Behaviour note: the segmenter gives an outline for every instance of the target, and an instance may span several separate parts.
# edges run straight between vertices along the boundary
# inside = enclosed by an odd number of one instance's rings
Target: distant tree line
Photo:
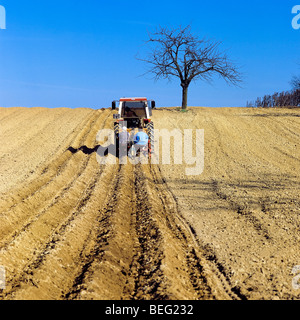
[[[300,76],[293,76],[293,77],[290,83],[291,83],[291,84],[293,88],[293,89],[297,90],[295,89],[300,89]]]
[[[300,88],[296,88],[290,91],[284,91],[279,93],[277,92],[272,95],[266,95],[263,97],[257,98],[256,101],[252,102],[247,101],[247,107],[268,108],[272,108],[293,107],[300,107]]]

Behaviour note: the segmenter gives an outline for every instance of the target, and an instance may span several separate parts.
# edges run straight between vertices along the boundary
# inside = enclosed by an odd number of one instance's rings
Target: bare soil
[[[26,299],[109,299],[171,299],[299,299],[300,291],[293,288],[293,267],[300,264],[299,230],[300,226],[300,112],[296,109],[190,108],[185,114],[172,107],[154,110],[153,120],[157,129],[204,129],[205,141],[205,167],[202,175],[186,176],[185,169],[189,164],[101,165],[96,160],[97,145],[96,136],[99,129],[113,129],[112,111],[86,109],[0,108],[0,265],[6,269],[6,289],[0,291],[0,300]]]

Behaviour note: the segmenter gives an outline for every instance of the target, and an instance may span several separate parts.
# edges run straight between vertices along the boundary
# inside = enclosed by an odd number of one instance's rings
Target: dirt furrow
[[[18,279],[18,274],[22,274],[25,267],[33,263],[31,259],[39,260],[40,251],[48,234],[57,228],[61,222],[68,218],[68,213],[73,209],[76,202],[76,198],[80,197],[81,190],[85,187],[89,176],[93,176],[97,167],[96,157],[91,161],[93,155],[82,155],[78,154],[76,161],[73,165],[76,164],[75,169],[70,166],[61,177],[61,184],[52,185],[51,194],[55,191],[57,195],[50,197],[50,203],[45,205],[41,198],[39,204],[44,205],[43,210],[37,210],[33,207],[29,208],[25,206],[25,213],[24,207],[18,208],[20,216],[23,219],[18,220],[19,230],[17,226],[12,224],[12,217],[10,217],[9,223],[4,230],[7,232],[10,230],[16,230],[12,233],[9,233],[9,238],[6,239],[5,246],[1,248],[0,254],[1,262],[6,264],[8,271],[10,263],[5,261],[15,257],[16,261],[11,261],[14,269],[12,269],[13,279]],[[96,132],[88,134],[85,142],[91,143],[91,139],[95,140]],[[45,197],[50,196],[47,192],[47,187],[42,191],[46,193]],[[99,123],[103,126],[105,123],[102,118]],[[10,280],[8,276],[7,282],[9,287]],[[16,267],[18,259],[21,261]],[[25,217],[29,217],[32,216],[29,220]],[[93,122],[97,120],[98,116]]]
[[[14,277],[14,284],[11,291],[7,293],[6,299],[12,297],[16,299],[20,296],[24,299],[28,296],[37,299],[60,299],[63,294],[63,291],[71,280],[73,279],[72,275],[79,266],[82,260],[82,252],[85,248],[85,243],[91,232],[92,226],[94,222],[91,217],[96,211],[91,209],[91,202],[97,189],[97,185],[101,179],[103,172],[103,168],[99,168],[98,171],[91,175],[90,181],[88,182],[84,191],[74,207],[70,212],[66,220],[61,223],[57,228],[54,228],[48,240],[43,243],[43,247],[39,250],[39,254],[26,266],[18,278]],[[56,274],[60,269],[65,275],[63,279]]]
[[[71,182],[69,186],[65,187],[50,206],[38,213],[34,218],[34,219],[24,226],[17,235],[15,235],[10,243],[0,250],[0,254],[1,262],[4,263],[13,276],[13,279],[18,278],[18,275],[23,273],[25,268],[40,256],[40,252],[44,250],[44,245],[49,237],[59,226],[62,222],[68,219],[69,213],[73,208],[77,198],[80,198],[82,191],[86,184],[85,182],[89,177],[91,172],[84,174],[79,173],[79,177],[75,180]],[[10,264],[13,269],[10,271]],[[9,276],[7,280],[9,285]],[[16,265],[16,261],[20,262]]]
[[[167,298],[165,278],[162,269],[162,263],[164,256],[162,245],[162,234],[156,222],[149,197],[149,191],[146,184],[147,184],[146,178],[143,172],[143,165],[138,164],[134,166],[134,187],[135,209],[134,215],[135,229],[137,240],[136,252],[130,266],[129,276],[134,283],[133,291],[130,294],[130,299],[139,300],[137,299],[156,300]]]
[[[43,188],[53,181],[56,177],[60,175],[63,170],[64,166],[66,166],[72,155],[71,153],[65,151],[68,145],[67,143],[62,153],[58,155],[56,151],[54,154],[53,159],[47,159],[46,163],[40,168],[36,174],[36,178],[29,182],[27,181],[22,184],[17,188],[8,193],[8,196],[1,198],[1,209],[6,207],[6,211],[1,211],[1,215],[2,215],[9,211],[21,202],[33,196]],[[75,137],[72,137],[71,143],[76,143],[78,140],[83,142],[86,137],[88,133],[88,130],[85,130],[86,126],[86,122],[95,121],[95,115],[94,113],[88,118],[90,119],[85,119],[81,122],[80,127],[77,128]],[[58,147],[60,150],[61,146]]]
[[[18,204],[23,201],[41,191],[42,188],[46,186],[50,183],[58,176],[62,173],[64,168],[72,157],[72,153],[66,151],[69,145],[79,145],[83,144],[87,137],[91,130],[89,130],[98,118],[98,115],[93,112],[88,118],[84,118],[83,120],[73,132],[69,134],[70,142],[68,140],[64,141],[64,148],[61,144],[57,147],[53,155],[53,159],[47,159],[45,164],[41,166],[41,167],[36,174],[36,178],[32,181],[28,183],[27,181],[23,184],[9,193],[9,196],[1,200],[1,208],[7,207],[5,213]]]
[[[85,253],[81,260],[81,267],[75,278],[72,286],[69,291],[65,293],[64,298],[67,299],[122,299],[122,291],[126,277],[126,267],[127,261],[132,253],[132,244],[130,240],[131,236],[129,232],[131,211],[131,197],[128,191],[132,182],[130,178],[131,168],[128,166],[106,166],[113,169],[113,175],[110,184],[106,186],[107,190],[106,198],[102,205],[98,209],[98,215],[93,230],[94,237],[92,239],[93,246],[89,245],[91,250]]]
[[[74,155],[66,150],[61,159],[57,157],[47,168],[51,166],[53,175],[44,174],[22,191],[23,195],[20,195],[21,198],[7,209],[1,212],[0,216],[2,233],[1,243],[1,247],[6,244],[19,233],[22,229],[26,229],[30,224],[57,202],[60,197],[68,190],[85,169],[88,163],[90,156],[85,156],[81,154]],[[89,126],[86,126],[79,138],[79,143],[91,143],[95,138],[95,131],[90,129],[96,124],[104,126],[105,122],[102,115],[100,117],[95,113],[92,118]]]

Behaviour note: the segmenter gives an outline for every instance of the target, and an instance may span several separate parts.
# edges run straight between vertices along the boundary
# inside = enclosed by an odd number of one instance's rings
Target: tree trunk
[[[185,110],[187,107],[187,102],[188,90],[188,86],[186,85],[181,85],[182,87],[182,110]]]

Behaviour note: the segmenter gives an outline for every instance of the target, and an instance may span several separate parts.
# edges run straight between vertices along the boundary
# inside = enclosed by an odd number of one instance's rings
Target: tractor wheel
[[[154,152],[154,124],[152,121],[148,123],[146,127],[147,128],[147,132],[149,139],[149,155],[153,154]]]
[[[119,137],[120,127],[119,123],[115,123],[114,126],[115,139],[116,151],[116,157],[119,157]]]
[[[117,123],[114,123],[114,132],[116,137],[118,137],[120,129],[120,127],[119,123],[115,122]]]

